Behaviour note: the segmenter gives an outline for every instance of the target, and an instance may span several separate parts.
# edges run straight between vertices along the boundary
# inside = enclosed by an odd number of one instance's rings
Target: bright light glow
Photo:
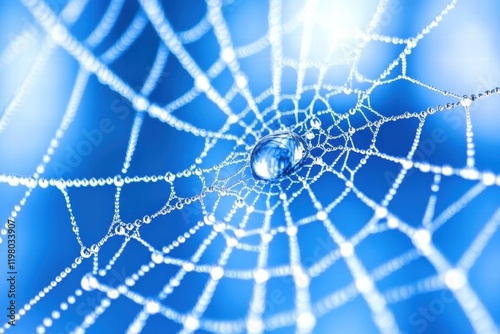
[[[186,317],[183,322],[185,328],[193,331],[198,329],[199,327],[199,320],[195,317],[191,315],[190,315]]]
[[[224,270],[220,267],[214,267],[210,272],[210,274],[213,280],[218,280],[222,278],[224,274]]]
[[[185,262],[182,266],[183,268],[186,272],[190,272],[190,271],[194,270],[195,267],[193,263],[189,262]]]
[[[145,311],[150,314],[154,314],[158,313],[161,309],[161,307],[159,303],[155,300],[150,299],[146,301],[144,307],[145,305]]]

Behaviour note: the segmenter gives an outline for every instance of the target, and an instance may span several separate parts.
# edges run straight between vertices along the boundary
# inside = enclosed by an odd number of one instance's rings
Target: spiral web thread
[[[15,218],[26,204],[34,188],[56,187],[64,195],[75,237],[81,248],[80,256],[17,312],[19,321],[83,262],[93,260],[93,270],[81,278],[81,285],[48,315],[36,329],[38,333],[45,333],[79,299],[92,290],[100,290],[106,294],[95,309],[85,316],[75,333],[85,332],[110,305],[126,298],[143,307],[127,327],[130,333],[140,332],[152,314],[159,314],[182,325],[181,333],[192,333],[198,329],[229,333],[246,331],[256,333],[294,325],[296,333],[312,333],[319,318],[360,296],[367,302],[375,326],[383,333],[396,333],[400,330],[389,305],[429,291],[448,289],[454,296],[474,330],[479,333],[498,333],[495,321],[468,282],[468,273],[500,225],[500,208],[484,226],[454,267],[432,242],[432,234],[488,188],[500,186],[500,175],[475,169],[474,135],[469,108],[476,100],[500,93],[498,87],[477,96],[462,97],[423,83],[406,75],[406,58],[455,6],[458,1],[452,1],[414,37],[405,39],[374,33],[382,15],[387,8],[387,1],[380,0],[366,32],[362,33],[351,53],[343,59],[333,57],[333,50],[329,50],[323,62],[309,60],[315,11],[319,5],[315,0],[306,1],[303,9],[289,21],[282,22],[283,0],[269,0],[268,30],[266,35],[248,45],[235,47],[223,14],[226,4],[216,0],[207,0],[207,15],[189,31],[175,32],[157,0],[139,0],[141,8],[119,40],[98,58],[93,51],[114,27],[125,0],[112,0],[97,27],[86,40],[78,40],[67,30],[79,17],[87,4],[86,0],[71,0],[58,16],[41,0],[20,0],[48,35],[30,71],[1,115],[0,132],[9,126],[10,117],[21,107],[24,96],[56,47],[60,47],[78,61],[80,67],[65,114],[36,171],[28,177],[0,174],[0,182],[27,189],[11,214]],[[122,170],[112,177],[98,179],[46,179],[43,175],[53,155],[77,113],[88,78],[95,74],[101,83],[131,102],[136,111]],[[192,166],[181,172],[131,177],[128,173],[145,115],[206,140],[204,148]],[[290,176],[283,182],[271,185],[253,180],[248,170],[248,150],[256,140],[277,127],[303,133],[313,152],[304,165],[305,173]],[[445,113],[458,108],[466,114],[466,166],[459,168],[414,161],[414,154],[420,142],[422,129],[433,113]],[[79,230],[84,228],[73,214],[68,188],[116,186],[115,213],[107,234],[96,244],[88,245],[80,238]],[[422,111],[387,117],[370,107],[370,94],[377,87],[398,81],[405,80],[451,98],[449,103]],[[140,91],[135,91],[107,66],[127,51],[150,23],[161,39],[152,68]],[[421,228],[410,226],[387,209],[408,173],[413,170],[434,175],[432,191]],[[167,182],[172,190],[170,198],[158,211],[130,223],[120,219],[120,192],[128,183]],[[203,316],[221,279],[253,280],[253,293],[245,319],[213,320]],[[204,219],[195,223],[173,242],[157,250],[140,236],[141,225],[155,223],[155,218],[195,204],[201,206]],[[394,229],[413,242],[414,248],[369,272],[356,253],[356,248],[367,236]],[[367,160],[375,157],[399,166],[399,172],[382,202],[376,202],[357,188],[355,177]],[[148,99],[166,65],[169,54],[173,54],[194,81],[192,89],[167,105],[161,106]],[[401,158],[378,151],[377,136],[384,124],[400,122],[404,119],[416,119],[418,123],[412,146],[407,155]],[[349,239],[341,235],[329,213],[350,194],[355,196],[374,213],[361,230]],[[371,81],[358,72],[357,65],[364,48],[372,41],[401,45],[405,48],[387,67],[379,78]],[[182,120],[175,112],[204,93],[228,118],[218,132],[200,128]],[[302,265],[298,237],[302,227],[308,224],[322,224],[337,248],[308,267]],[[151,254],[151,260],[117,287],[108,286],[99,280],[112,268],[131,242],[141,243]],[[272,83],[260,96],[254,96],[248,85],[249,78],[240,68],[239,61],[269,48],[271,53]],[[351,284],[311,303],[309,283],[343,258],[353,278]],[[180,313],[168,304],[168,296],[183,283],[183,278],[190,272],[209,274],[209,278],[194,307],[188,313]],[[292,277],[295,290],[295,309],[264,316],[267,281],[277,277]],[[375,283],[423,256],[435,269],[436,275],[384,292],[379,290]],[[220,47],[220,58],[205,72],[198,66],[184,46],[203,37],[212,28]],[[437,216],[434,210],[441,180],[452,176],[477,182],[473,187]],[[175,266],[178,272],[167,281],[158,296],[144,296],[134,291],[134,284],[149,272],[162,265]],[[328,173],[343,181],[344,188],[337,197],[325,203],[319,200],[311,187]],[[269,245],[276,235],[287,235],[289,242],[289,265],[268,267]],[[225,265],[235,249],[258,253],[257,266],[252,270],[227,269]],[[202,182],[202,192],[190,198],[181,198],[175,194],[175,179],[194,177]],[[220,164],[207,168],[199,167],[221,140],[234,143],[234,149]],[[303,28],[299,60],[287,58],[282,49],[283,36]],[[175,258],[167,254],[203,230],[210,231],[189,258]],[[307,194],[317,213],[299,220],[293,218],[290,209],[299,194]],[[338,113],[329,106],[328,99],[342,94],[356,94],[358,99],[355,107],[346,113]],[[325,84],[328,69],[335,64],[348,64],[352,69],[344,85]],[[0,67],[5,67],[14,59],[22,39],[33,38],[32,31],[25,31],[3,50],[0,59]],[[222,236],[227,244],[211,266],[198,262],[215,239]],[[294,69],[298,77],[295,94],[284,94],[280,89],[284,68]],[[109,262],[102,264],[98,252],[112,238],[119,238],[123,244]],[[211,82],[227,68],[235,81],[223,96]],[[372,141],[368,149],[357,148],[353,135],[363,131],[371,133]],[[234,110],[230,105],[237,95],[243,97],[248,105],[242,110]],[[283,210],[285,219],[280,226],[273,227],[271,223],[275,210]],[[306,71],[312,68],[319,70],[315,84],[306,85]],[[261,215],[261,228],[247,228],[248,221],[256,214]],[[218,207],[223,197],[233,201],[227,212],[221,213]],[[298,108],[303,95],[312,92],[314,96],[305,108]],[[368,89],[351,89],[353,79],[368,83]],[[351,118],[357,114],[367,121],[361,126],[351,126]],[[364,158],[354,166],[348,163],[349,154],[359,154]],[[261,237],[258,245],[247,244],[244,239],[255,234]],[[327,107],[314,115],[312,105],[321,100]],[[329,117],[331,125],[322,129],[320,117]],[[284,100],[296,106],[288,110],[279,109]],[[336,153],[334,162],[326,162],[327,155]],[[284,118],[296,119],[293,125],[285,124]],[[8,332],[11,328],[6,322],[0,332]],[[233,221],[237,213],[243,214],[241,220]],[[235,132],[234,128],[243,129],[243,136]],[[211,202],[205,199],[215,195],[217,200]]]

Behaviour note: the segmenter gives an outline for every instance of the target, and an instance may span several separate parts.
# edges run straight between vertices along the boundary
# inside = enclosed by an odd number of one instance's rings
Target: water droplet
[[[144,305],[145,309],[146,312],[150,314],[155,314],[161,311],[161,306],[158,302],[158,301],[151,299],[147,299]]]
[[[300,332],[307,332],[311,331],[314,327],[316,323],[316,319],[314,315],[310,312],[300,312],[297,316],[297,328],[300,329]]]
[[[319,129],[321,125],[321,121],[317,118],[315,117],[311,119],[310,122],[311,127],[315,129]]]
[[[210,272],[210,274],[213,280],[218,280],[222,278],[224,274],[224,270],[220,267],[213,267]]]
[[[225,228],[225,224],[223,223],[218,223],[214,225],[214,229],[216,232],[220,232],[224,230]]]
[[[244,207],[245,203],[245,202],[242,198],[238,198],[236,201],[236,203],[237,207],[241,208]]]
[[[157,264],[159,264],[163,263],[164,259],[163,255],[160,252],[154,251],[151,256],[153,262]]]
[[[472,101],[469,97],[465,95],[466,96],[463,96],[460,102],[461,105],[465,107],[469,107],[471,105]]]
[[[89,258],[92,254],[92,252],[86,247],[84,247],[82,248],[80,253],[83,258]]]
[[[175,180],[175,176],[170,172],[167,172],[165,175],[164,179],[168,182],[173,182]]]
[[[193,263],[189,262],[185,262],[182,266],[185,271],[188,272],[189,272],[195,269],[195,267]]]
[[[250,156],[250,165],[254,179],[261,180],[274,181],[292,173],[300,167],[304,161],[308,152],[307,147],[303,139],[293,132],[278,132],[264,137],[260,139],[253,149]]]
[[[107,292],[107,294],[108,298],[112,299],[116,299],[120,296],[119,291],[115,289],[112,289]]]
[[[266,282],[269,278],[270,277],[268,271],[264,269],[260,268],[253,273],[253,275],[257,283],[262,283]]]
[[[118,176],[115,176],[113,181],[115,186],[120,187],[124,185],[124,181],[122,177],[120,175],[116,175]]]
[[[93,244],[90,248],[91,252],[94,253],[98,253],[98,252],[100,248],[97,244]]]
[[[463,270],[459,269],[449,269],[444,275],[444,283],[452,290],[458,290],[463,287],[466,283],[467,281],[467,277]]]
[[[207,225],[212,225],[215,221],[215,216],[213,215],[209,215],[204,217],[204,220]]]
[[[198,329],[199,327],[199,320],[195,317],[191,315],[188,315],[183,322],[185,328],[191,331],[194,331]]]
[[[319,211],[318,213],[317,211],[316,217],[318,220],[323,221],[327,219],[328,217],[328,216],[327,212],[323,211]]]
[[[236,246],[238,244],[238,240],[234,238],[229,238],[225,241],[227,242],[227,246],[232,248]]]
[[[88,273],[82,277],[81,281],[81,285],[82,289],[86,291],[90,291],[94,289],[98,286],[98,283],[96,279],[92,274]]]

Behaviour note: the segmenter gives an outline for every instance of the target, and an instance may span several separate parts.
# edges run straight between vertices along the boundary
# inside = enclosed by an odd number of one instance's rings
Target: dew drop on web
[[[296,171],[303,163],[308,153],[307,145],[301,137],[293,132],[285,131],[287,132],[279,132],[268,135],[259,140],[253,149],[250,155],[250,165],[253,176],[256,180],[275,181]]]

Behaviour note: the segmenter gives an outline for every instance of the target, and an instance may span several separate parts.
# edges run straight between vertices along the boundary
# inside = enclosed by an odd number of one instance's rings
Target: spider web
[[[221,333],[281,331],[303,333],[364,328],[364,332],[396,333],[415,329],[407,316],[421,305],[445,307],[437,292],[447,292],[454,305],[439,321],[426,317],[426,325],[441,321],[445,329],[453,322],[476,333],[498,333],[498,303],[485,302],[471,273],[484,253],[499,253],[490,246],[500,224],[497,188],[500,177],[494,170],[495,158],[484,168],[477,163],[472,109],[485,101],[493,101],[500,88],[491,87],[479,94],[460,95],[425,83],[409,75],[413,54],[458,5],[458,0],[447,3],[409,38],[383,32],[383,18],[391,9],[391,2],[383,0],[371,5],[355,0],[351,6],[367,15],[358,22],[343,21],[341,29],[321,16],[328,1],[289,2],[269,0],[267,13],[252,24],[265,26],[266,33],[250,42],[237,44],[230,19],[243,3],[207,0],[201,20],[187,30],[175,29],[167,9],[156,0],[139,0],[137,9],[123,0],[111,0],[96,27],[84,38],[72,32],[72,26],[87,17],[88,0],[71,0],[58,13],[42,0],[20,0],[45,34],[34,61],[1,114],[0,134],[8,130],[45,65],[61,49],[77,62],[78,70],[65,110],[34,173],[26,176],[10,173],[0,174],[0,183],[23,190],[10,215],[20,224],[31,225],[23,215],[36,191],[58,190],[53,200],[64,204],[65,214],[57,217],[58,228],[71,226],[72,239],[58,241],[73,260],[47,268],[50,282],[28,281],[38,292],[19,301],[15,327],[5,323],[0,332],[130,332],[214,332]],[[103,177],[47,177],[56,154],[78,114],[91,112],[83,105],[85,90],[95,75],[101,87],[133,105],[134,111],[120,155],[120,168]],[[305,138],[311,151],[302,169],[278,183],[256,182],[249,173],[249,152],[259,138],[278,130],[294,131]],[[146,78],[137,89],[113,67],[151,28],[159,44],[145,51],[155,55]],[[154,123],[174,138],[186,138],[194,144],[177,143],[193,155],[190,159],[167,155],[174,164],[157,163],[161,168],[133,167],[138,159],[154,166],[155,158],[141,156],[141,138],[146,136],[155,153],[163,148],[148,134]],[[81,194],[92,187],[103,193],[113,189],[112,219],[104,218],[98,237],[86,231],[96,228],[78,206],[89,208]],[[389,111],[380,90],[403,82],[424,91],[426,108]],[[442,122],[446,115],[460,115],[463,124],[452,132],[464,142],[458,151],[448,141],[444,161],[423,155],[426,147],[444,142]],[[0,56],[0,69],[8,68],[25,49],[25,40],[36,40],[37,30],[25,29],[4,48]],[[163,77],[170,63],[180,68],[190,86],[164,103],[156,94],[163,80],[174,92],[182,77]],[[464,248],[448,240],[463,220],[473,224]],[[128,24],[110,46],[100,48],[118,24],[120,15],[133,13]],[[207,43],[218,55],[208,66],[203,52],[192,45]],[[144,215],[137,215],[140,198],[161,204]],[[389,57],[371,55],[373,44],[397,51]],[[367,62],[375,67],[379,59],[384,65],[376,75],[363,74]],[[363,327],[341,317],[358,313]],[[252,82],[263,80],[265,89],[256,89]],[[128,271],[117,279],[111,277],[125,267]],[[96,302],[82,311],[90,295]],[[32,245],[18,244],[33,255]],[[92,215],[109,217],[96,208]],[[75,320],[77,326],[65,326]]]

